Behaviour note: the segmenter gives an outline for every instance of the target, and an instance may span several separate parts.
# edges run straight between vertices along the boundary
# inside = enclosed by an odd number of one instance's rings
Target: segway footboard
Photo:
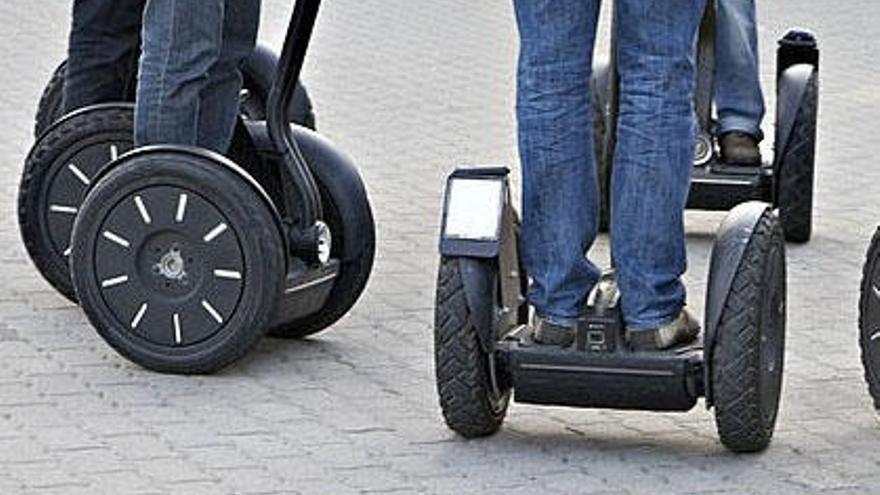
[[[625,409],[660,411],[686,411],[692,409],[702,392],[702,353],[699,347],[688,347],[662,353],[636,353],[624,350],[613,352],[592,352],[589,343],[584,347],[577,345],[566,348],[538,345],[533,342],[527,327],[523,327],[508,337],[498,352],[500,362],[504,363],[512,380],[515,402],[579,407]],[[581,328],[578,344],[590,341],[587,330]]]

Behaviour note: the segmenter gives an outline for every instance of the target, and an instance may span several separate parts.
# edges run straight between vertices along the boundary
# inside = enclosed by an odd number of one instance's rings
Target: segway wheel
[[[874,234],[867,253],[862,276],[859,310],[859,320],[861,357],[864,369],[868,390],[874,401],[875,408],[880,411],[880,228]]]
[[[29,255],[44,278],[66,298],[76,301],[69,270],[70,236],[76,215],[96,174],[109,162],[132,148],[133,132],[133,113],[130,104],[97,106],[74,113],[47,130],[34,146],[26,161],[20,185],[18,201],[18,218],[22,237]]]
[[[34,137],[38,138],[62,115],[63,111],[62,107],[63,87],[66,71],[66,61],[63,61],[53,72],[42,93],[35,116]]]
[[[779,208],[786,239],[791,242],[802,243],[809,241],[812,231],[812,218],[818,99],[819,88],[818,73],[814,70],[809,80],[791,130],[790,136],[778,164],[777,204]]]
[[[435,371],[442,414],[449,428],[466,438],[471,438],[491,435],[499,429],[505,417],[510,397],[509,387],[500,386],[497,379],[493,380],[494,370],[493,356],[484,352],[471,319],[471,312],[466,299],[459,260],[443,257],[440,264],[435,305]]]
[[[772,438],[781,394],[785,330],[786,277],[784,236],[777,215],[768,211],[762,216],[751,235],[727,296],[716,335],[716,342],[712,359],[712,377],[716,424],[722,443],[733,452],[755,452],[765,449]]]
[[[82,205],[73,231],[73,282],[85,313],[102,338],[122,355],[145,368],[163,372],[186,374],[214,372],[240,358],[256,344],[269,325],[281,291],[286,267],[278,220],[265,195],[225,158],[208,152],[159,149],[129,155],[96,183]]]

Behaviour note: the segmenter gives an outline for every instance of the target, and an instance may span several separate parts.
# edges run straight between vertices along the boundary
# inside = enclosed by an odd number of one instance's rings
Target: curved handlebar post
[[[322,207],[318,189],[309,167],[298,146],[290,128],[288,111],[303,65],[320,6],[321,0],[297,0],[294,7],[279,63],[269,96],[267,108],[267,126],[270,137],[275,147],[281,155],[284,164],[282,175],[286,183],[285,188],[292,187],[298,193],[299,205],[294,205],[290,194],[286,194],[286,208],[288,216],[299,210],[295,227],[301,230],[312,228],[322,217]]]

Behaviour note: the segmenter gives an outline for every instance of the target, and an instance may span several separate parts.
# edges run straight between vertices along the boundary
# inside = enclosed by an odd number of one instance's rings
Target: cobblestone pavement
[[[823,0],[780,0],[760,2],[766,88],[772,100],[772,42],[792,24],[816,29],[824,49],[815,236],[811,244],[789,248],[789,328],[784,397],[776,438],[766,454],[731,456],[718,443],[711,414],[699,408],[686,414],[591,411],[513,405],[502,432],[484,441],[463,441],[443,427],[433,382],[431,319],[441,184],[455,163],[515,163],[512,81],[516,44],[510,4],[505,0],[327,0],[305,74],[317,106],[320,127],[361,163],[377,216],[380,252],[367,294],[351,314],[333,328],[305,342],[266,340],[248,359],[216,376],[185,378],[148,373],[117,356],[96,335],[80,312],[44,283],[26,257],[15,223],[14,202],[22,161],[31,143],[32,112],[43,83],[64,52],[69,0],[5,0],[0,3],[0,188],[0,270],[4,283],[0,295],[0,494],[382,493],[725,493],[873,493],[880,490],[880,435],[861,376],[856,337],[857,290],[864,250],[880,214],[873,201],[878,179],[874,117],[880,113],[874,62],[880,10],[871,0],[848,0],[843,8]],[[691,304],[700,309],[708,249],[719,214],[688,214]],[[291,1],[265,0],[263,39],[277,45],[283,34]],[[608,257],[604,239],[595,250],[600,260]]]

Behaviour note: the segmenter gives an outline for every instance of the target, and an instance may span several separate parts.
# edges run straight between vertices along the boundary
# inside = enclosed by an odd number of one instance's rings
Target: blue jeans
[[[714,83],[714,97],[718,119],[718,135],[738,130],[754,136],[761,140],[763,136],[760,126],[765,112],[764,102],[759,77],[758,44],[757,36],[755,0],[718,0],[717,5],[716,34],[716,63]]]
[[[696,127],[693,104],[695,77],[694,47],[705,0],[618,0],[618,66],[621,86],[618,137],[612,181],[612,256],[618,279],[624,320],[630,329],[653,329],[674,319],[685,303],[685,291],[680,279],[686,268],[683,210],[688,192]],[[594,152],[589,88],[593,50],[600,0],[514,0],[521,42],[518,76],[517,117],[523,180],[523,217],[521,249],[526,271],[533,279],[528,298],[540,316],[559,324],[568,324],[582,315],[585,298],[599,277],[599,269],[585,257],[596,236],[598,216],[598,188]]]
[[[74,0],[73,5],[66,74],[63,91],[63,108],[65,113],[93,104],[131,100],[135,87],[134,71],[139,53],[141,14],[145,0]]]
[[[137,146],[152,144],[173,144],[196,145],[225,154],[231,141],[239,107],[239,94],[242,83],[241,65],[254,48],[259,23],[260,0],[148,0],[143,21],[143,44],[140,68],[135,121],[135,141]]]

